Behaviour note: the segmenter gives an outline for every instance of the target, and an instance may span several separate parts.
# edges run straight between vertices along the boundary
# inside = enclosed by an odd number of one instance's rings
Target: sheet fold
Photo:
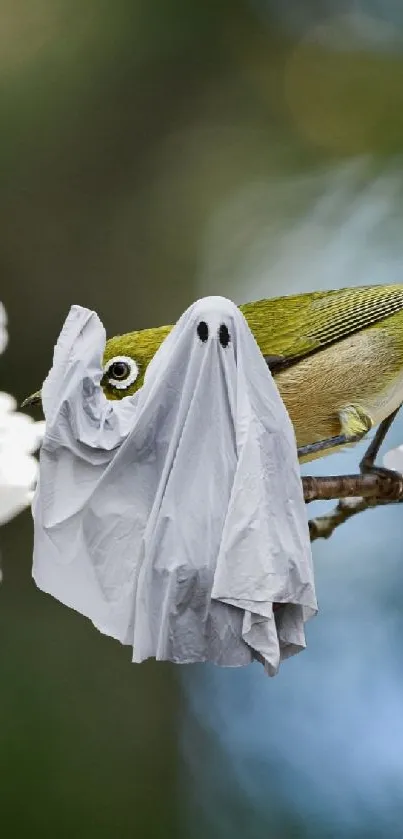
[[[270,675],[277,673],[281,660],[305,648],[304,622],[317,612],[309,534],[293,428],[274,381],[242,314],[232,302],[220,297],[199,300],[185,312],[149,364],[141,390],[118,401],[107,401],[101,387],[105,332],[97,314],[79,306],[72,307],[55,348],[53,366],[42,388],[46,431],[40,455],[40,477],[33,504],[34,530],[33,576],[38,587],[89,618],[99,630],[133,647],[133,662],[151,657],[179,662],[211,661],[224,666],[241,666],[261,656]],[[273,614],[273,602],[285,605]]]

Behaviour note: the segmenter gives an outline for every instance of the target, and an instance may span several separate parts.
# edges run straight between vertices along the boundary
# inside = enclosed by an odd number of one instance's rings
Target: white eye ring
[[[104,374],[107,376],[109,384],[115,388],[124,390],[130,387],[136,380],[139,374],[139,369],[137,363],[133,358],[126,356],[117,356],[110,359],[104,366]],[[125,379],[115,379],[108,372],[114,363],[123,363],[128,365],[130,371]]]

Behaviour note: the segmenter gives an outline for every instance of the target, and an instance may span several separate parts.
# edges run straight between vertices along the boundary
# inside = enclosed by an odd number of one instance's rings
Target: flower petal
[[[30,416],[12,411],[1,413],[1,402],[0,404],[0,458],[3,451],[7,451],[11,448],[29,454],[37,450],[43,438],[45,425],[45,421],[35,422]],[[4,397],[4,394],[0,394],[0,397]],[[3,399],[3,405],[7,401]]]
[[[17,406],[17,403],[14,397],[7,393],[0,391],[0,418],[4,414],[9,413],[16,410]]]
[[[38,464],[37,460],[29,455],[25,456],[17,452],[11,451],[0,456],[0,525],[8,521],[30,504],[32,499],[32,491],[36,483],[38,472]]]
[[[5,309],[2,303],[0,301],[0,354],[4,351],[8,342],[8,336],[6,326],[7,322],[7,318]]]
[[[403,445],[389,451],[384,455],[383,459],[383,463],[386,468],[399,472],[403,474]]]

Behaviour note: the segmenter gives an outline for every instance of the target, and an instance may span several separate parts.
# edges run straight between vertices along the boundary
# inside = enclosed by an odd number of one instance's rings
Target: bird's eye
[[[218,336],[219,338],[220,343],[224,348],[227,347],[230,342],[230,336],[228,328],[224,323],[222,323],[219,328]]]
[[[126,362],[118,361],[113,363],[109,369],[109,373],[114,379],[121,380],[126,379],[129,374],[130,370],[129,366]]]
[[[204,321],[200,321],[197,327],[197,332],[198,336],[202,342],[206,342],[208,340],[209,332],[208,326],[206,322]]]
[[[104,374],[112,387],[119,389],[127,389],[135,382],[139,374],[139,369],[137,363],[133,358],[125,356],[117,356],[108,361],[104,368]]]

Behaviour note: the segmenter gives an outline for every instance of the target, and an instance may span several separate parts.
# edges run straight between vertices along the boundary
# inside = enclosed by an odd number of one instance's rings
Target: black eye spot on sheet
[[[225,324],[221,324],[219,328],[219,340],[222,347],[227,347],[230,342],[230,336],[228,328]]]
[[[207,323],[204,321],[200,321],[197,327],[197,333],[199,338],[203,343],[207,341],[209,336],[209,331]]]

